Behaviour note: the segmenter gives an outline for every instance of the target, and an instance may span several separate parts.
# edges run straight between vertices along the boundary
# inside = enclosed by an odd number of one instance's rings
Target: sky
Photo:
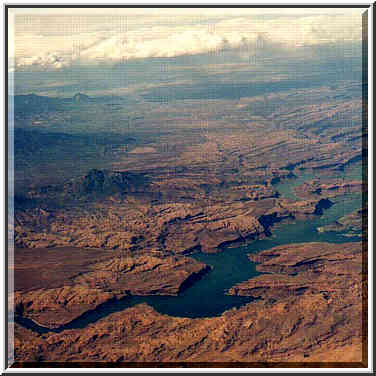
[[[114,85],[127,91],[132,87],[152,85],[162,81],[166,83],[178,80],[185,82],[197,81],[204,72],[205,76],[219,72],[228,73],[254,69],[269,62],[277,67],[287,61],[291,63],[302,61],[311,63],[329,56],[343,60],[352,55],[359,55],[362,36],[361,15],[365,9],[327,8],[185,8],[165,9],[151,8],[87,9],[83,8],[65,9],[10,9],[9,30],[9,70],[16,72],[16,85],[21,92],[35,88],[57,94],[52,88],[77,84],[77,75],[79,71],[81,85],[86,80],[85,88],[95,89],[91,83],[97,77],[98,85],[97,92],[111,90],[112,84],[105,86],[101,79],[113,80],[114,71],[118,71],[122,85]],[[188,74],[187,65],[193,72]]]

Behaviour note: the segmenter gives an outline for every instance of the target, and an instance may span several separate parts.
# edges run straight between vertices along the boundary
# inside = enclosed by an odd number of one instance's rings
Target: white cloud
[[[62,56],[57,52],[51,52],[36,56],[28,57],[22,57],[16,61],[16,67],[19,68],[25,67],[37,69],[60,69],[68,67],[71,65],[71,60],[67,59]]]
[[[14,55],[17,69],[63,69],[75,64],[117,64],[134,59],[158,57],[173,57],[221,51],[227,49],[241,49],[254,51],[256,49],[277,49],[290,54],[302,47],[320,46],[361,40],[361,19],[360,12],[337,15],[312,14],[310,10],[306,10],[308,16],[303,17],[300,8],[298,16],[265,18],[246,15],[240,16],[238,11],[226,14],[226,19],[219,19],[215,22],[198,22],[206,17],[225,15],[217,10],[212,9],[210,14],[207,9],[201,17],[184,15],[179,11],[176,19],[172,18],[170,13],[163,12],[158,16],[152,12],[140,18],[127,16],[113,18],[115,22],[111,24],[111,17],[95,18],[80,16],[80,23],[75,27],[77,20],[70,19],[71,24],[62,26],[57,16],[35,17],[36,33],[32,33],[32,25],[23,30],[20,22],[15,24],[15,42]],[[45,32],[41,35],[43,24],[51,31],[50,36]],[[54,17],[53,23],[49,17]],[[270,12],[264,10],[265,15]]]
[[[91,16],[95,15],[104,16],[114,16],[119,15],[129,17],[150,17],[155,16],[159,18],[167,17],[171,18],[182,17],[222,17],[228,18],[230,17],[268,15],[290,15],[294,16],[311,14],[322,15],[338,14],[341,15],[361,14],[367,7],[363,9],[359,8],[304,8],[301,7],[291,8],[282,7],[276,8],[271,7],[267,8],[234,7],[234,8],[216,6],[212,8],[206,8],[199,5],[195,8],[192,7],[188,8],[170,8],[146,7],[141,5],[137,8],[80,8],[10,8],[9,11],[16,15],[40,15],[51,16],[55,15],[59,16],[63,15],[76,16]]]

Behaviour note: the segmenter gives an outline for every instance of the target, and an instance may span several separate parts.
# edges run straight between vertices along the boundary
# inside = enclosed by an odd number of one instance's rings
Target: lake
[[[237,283],[247,280],[260,274],[256,269],[256,264],[248,259],[247,254],[254,253],[280,245],[307,242],[324,242],[341,243],[361,240],[360,236],[349,236],[335,232],[317,232],[317,227],[326,225],[360,208],[362,204],[362,194],[353,194],[331,199],[335,204],[324,211],[323,215],[316,217],[312,220],[297,220],[287,223],[280,223],[272,228],[272,235],[264,239],[254,241],[250,244],[238,247],[229,247],[222,252],[213,254],[197,253],[189,256],[201,262],[211,265],[213,269],[178,296],[137,296],[127,297],[117,301],[105,303],[92,312],[88,312],[70,323],[55,330],[57,332],[72,328],[81,328],[106,316],[111,313],[120,311],[140,303],[147,303],[160,313],[178,317],[187,317],[194,318],[219,316],[225,311],[251,302],[254,298],[226,295],[226,292]],[[286,198],[296,199],[293,192],[294,187],[316,176],[311,173],[304,173],[297,178],[286,180],[276,185],[276,189]],[[22,324],[39,332],[46,332],[51,330],[39,326],[27,319],[16,319]],[[361,170],[353,168],[344,173],[344,178],[348,179],[361,178]]]

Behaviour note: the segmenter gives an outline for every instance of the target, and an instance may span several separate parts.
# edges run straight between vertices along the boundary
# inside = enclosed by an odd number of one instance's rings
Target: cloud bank
[[[188,55],[208,54],[217,54],[229,50],[238,50],[251,55],[260,51],[277,50],[282,55],[289,56],[322,46],[340,46],[350,42],[360,42],[362,37],[361,12],[354,14],[306,14],[262,17],[258,15],[231,15],[224,19],[220,17],[213,19],[179,15],[175,18],[161,14],[161,17],[147,15],[143,18],[123,15],[114,17],[111,23],[112,17],[82,16],[78,19],[55,16],[29,16],[27,27],[23,18],[14,23],[14,46],[12,59],[16,70],[59,70],[78,65],[109,65],[124,64],[131,60],[153,58],[171,58]]]

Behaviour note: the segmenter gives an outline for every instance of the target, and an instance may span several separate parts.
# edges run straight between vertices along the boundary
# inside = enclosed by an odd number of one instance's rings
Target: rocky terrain
[[[325,226],[320,227],[317,229],[319,232],[332,231],[339,232],[352,231],[361,232],[362,235],[366,240],[368,235],[368,209],[367,207],[355,211],[355,212],[349,214],[342,217],[333,223]]]
[[[239,365],[259,365],[263,362],[303,362],[315,364],[323,361],[333,365],[351,363],[352,367],[363,366],[366,356],[362,342],[364,319],[362,315],[362,304],[367,280],[362,272],[362,243],[333,244],[321,243],[283,245],[249,257],[259,262],[258,269],[270,273],[233,287],[230,293],[258,295],[262,298],[240,308],[227,311],[219,317],[195,319],[172,317],[160,314],[144,303],[108,316],[84,328],[65,330],[60,333],[37,334],[15,323],[15,345],[17,366],[31,362],[73,362],[84,365],[88,362],[115,362],[117,366],[130,366],[142,362],[174,362],[170,365],[196,365],[200,362],[213,362],[213,366],[237,361]]]
[[[16,210],[14,231],[16,247],[33,248],[70,246],[112,249],[123,249],[136,252],[147,249],[159,249],[174,253],[187,253],[199,250],[206,252],[217,252],[229,243],[246,241],[262,237],[270,233],[270,227],[275,223],[287,218],[303,219],[322,214],[324,210],[331,206],[332,202],[326,198],[319,197],[295,202],[287,199],[281,198],[270,183],[254,185],[239,185],[224,189],[215,195],[205,193],[197,187],[191,187],[191,193],[196,199],[172,201],[154,180],[139,173],[117,172],[92,170],[86,175],[72,180],[62,185],[42,187],[37,191],[30,191],[24,198],[24,204]],[[169,188],[170,195],[179,195],[178,189]],[[61,202],[61,207],[55,204]]]
[[[191,283],[208,271],[210,267],[193,259],[182,256],[170,256],[157,252],[153,254],[133,256],[124,252],[107,251],[92,249],[77,249],[73,248],[43,249],[39,248],[34,250],[22,249],[16,249],[15,256],[15,282],[14,305],[16,314],[31,319],[36,323],[45,327],[54,328],[68,323],[88,311],[94,309],[103,303],[129,295],[176,295]]]
[[[272,223],[288,218],[304,218],[322,214],[324,209],[330,207],[331,202],[325,199],[321,199],[293,202],[288,200],[267,197],[263,199],[240,201],[216,200],[209,207],[200,202],[176,203],[152,203],[128,195],[124,197],[111,197],[103,202],[90,203],[83,207],[56,209],[43,209],[39,207],[17,211],[15,218],[15,242],[18,247],[38,248],[68,246],[113,249],[126,249],[135,251],[147,248],[152,249],[156,248],[175,253],[186,253],[196,250],[207,252],[217,252],[227,243],[258,238],[266,235]]]
[[[314,179],[299,186],[295,188],[295,192],[297,197],[301,199],[306,199],[322,197],[334,197],[343,195],[351,193],[361,193],[363,189],[366,190],[366,185],[364,185],[362,181],[346,181],[336,180],[322,181],[319,179]]]
[[[36,114],[34,109],[40,98],[26,96],[19,99],[27,108],[15,117],[15,213],[10,223],[15,243],[15,278],[14,309],[17,317],[31,320],[47,329],[42,335],[15,322],[15,358],[20,366],[25,362],[112,362],[124,366],[137,362],[233,362],[338,362],[353,362],[353,368],[366,360],[362,345],[362,300],[365,296],[366,271],[362,269],[362,243],[331,244],[319,243],[289,245],[250,255],[261,275],[232,287],[228,294],[258,297],[256,301],[214,317],[191,319],[160,314],[148,305],[142,304],[111,314],[83,327],[63,326],[104,304],[134,295],[177,295],[209,270],[209,266],[186,256],[194,252],[213,253],[223,251],[230,244],[241,244],[272,235],[275,222],[293,219],[311,220],[318,217],[333,204],[332,197],[362,191],[361,181],[328,180],[325,176],[341,174],[360,162],[366,151],[363,142],[367,132],[361,125],[362,101],[351,94],[345,84],[334,89],[327,87],[286,91],[264,95],[225,100],[217,99],[204,101],[184,100],[167,103],[143,102],[127,108],[125,100],[116,106],[82,96],[63,104],[48,99],[41,113]],[[274,184],[299,176],[303,171],[312,173],[316,178],[296,188],[297,201],[281,196]],[[350,218],[338,221],[339,226],[360,222],[358,212]]]
[[[341,245],[325,243],[306,243],[298,245],[289,245],[281,246],[255,254],[249,254],[250,260],[257,262],[257,270],[264,273],[232,288],[228,293],[237,295],[262,296],[273,300],[290,296],[295,296],[306,293],[321,294],[328,300],[337,299],[337,292],[355,289],[356,297],[361,297],[362,259],[362,252],[361,243],[345,243]]]
[[[93,97],[85,106],[85,117],[76,108],[59,113],[63,118],[59,120],[59,134],[46,131],[47,125],[56,132],[55,122],[46,118],[46,126],[33,128],[33,132],[39,132],[32,142],[48,137],[49,141],[26,155],[21,154],[30,143],[30,125],[20,120],[16,121],[16,129],[23,132],[23,142],[17,147],[15,237],[16,246],[31,248],[66,246],[132,250],[149,249],[161,249],[176,253],[187,253],[193,250],[216,252],[231,242],[257,238],[269,233],[271,222],[293,217],[301,218],[321,213],[326,200],[335,194],[359,191],[361,182],[308,183],[297,190],[301,201],[295,203],[281,198],[274,186],[276,182],[297,176],[304,170],[317,174],[339,172],[360,161],[365,152],[362,140],[367,131],[361,127],[361,101],[340,96],[347,93],[346,87],[335,89],[323,87],[319,89],[305,89],[268,95],[267,102],[264,96],[244,97],[237,100],[212,100],[204,107],[193,101],[178,101],[171,104],[151,104],[145,113],[143,104],[135,107],[131,117],[122,101],[117,111],[112,111],[106,103],[94,102]],[[93,140],[87,143],[95,145],[89,151],[82,140],[76,136],[79,125],[91,131]],[[75,137],[60,138],[64,131],[68,135],[73,129]],[[81,124],[72,126],[72,117]],[[67,147],[74,142],[74,150]],[[102,166],[90,169],[93,164]],[[57,145],[54,139],[62,140]],[[69,154],[62,154],[68,148]]]

